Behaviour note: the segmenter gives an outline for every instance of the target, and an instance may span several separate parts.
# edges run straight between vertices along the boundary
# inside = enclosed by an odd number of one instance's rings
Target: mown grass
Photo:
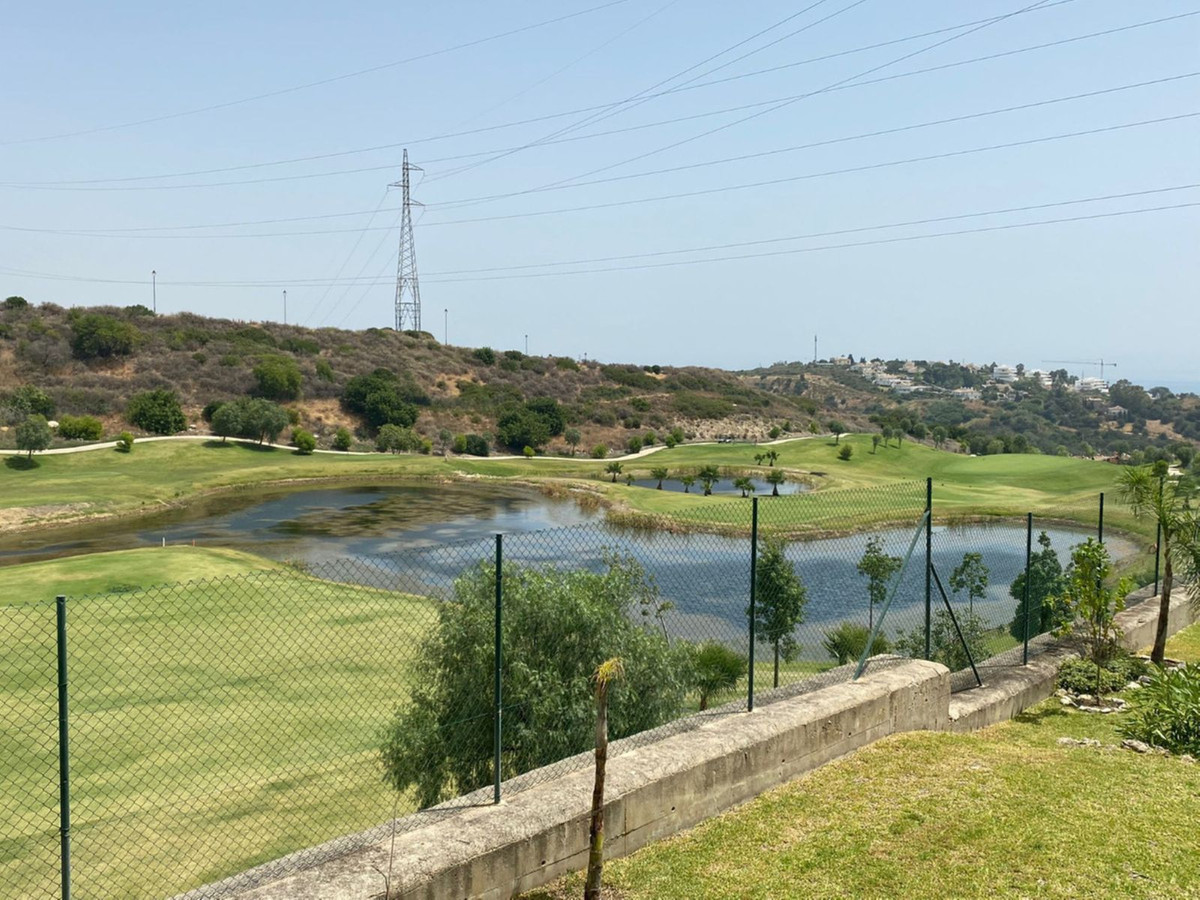
[[[128,587],[161,582],[165,567],[209,578],[183,585],[67,601],[73,780],[73,855],[79,895],[101,897],[166,896],[304,847],[383,822],[391,817],[396,797],[382,784],[376,755],[378,732],[405,693],[415,646],[437,616],[431,601],[365,587],[329,582],[243,554],[203,549],[182,548],[131,551],[12,567],[2,573],[5,596],[38,584],[69,585],[81,592],[107,588],[115,578]],[[4,649],[4,680],[0,684],[0,783],[0,820],[9,839],[0,843],[0,884],[14,896],[56,895],[57,764],[53,602],[10,602],[0,608],[0,642]],[[223,576],[260,569],[236,580]]]
[[[655,490],[610,482],[600,461],[556,458],[496,460],[463,457],[298,455],[285,450],[217,443],[158,442],[136,445],[133,454],[102,451],[37,458],[37,468],[1,473],[0,522],[50,523],[107,514],[147,512],[209,492],[260,484],[322,479],[365,482],[427,478],[478,477],[533,479],[584,479],[619,509],[638,515],[669,516],[687,527],[748,526],[748,499]],[[1016,517],[1027,513],[1094,526],[1100,491],[1114,492],[1118,468],[1104,463],[1038,455],[1005,455],[974,458],[909,442],[872,452],[868,435],[851,435],[841,439],[856,449],[851,461],[841,461],[829,439],[801,439],[772,446],[779,454],[777,466],[818,486],[812,497],[771,498],[761,506],[764,524],[777,517],[781,526],[803,531],[829,520],[863,526],[889,522],[902,514],[906,522],[919,512],[923,496],[916,485],[901,503],[890,506],[870,491],[827,493],[841,488],[869,488],[934,478],[935,513],[940,520],[962,517]],[[683,446],[624,463],[626,473],[648,475],[651,466],[665,466],[673,475],[709,464],[742,470],[755,469],[754,455],[762,449],[750,444]],[[1142,533],[1148,528],[1134,520],[1113,495],[1105,513],[1110,528]]]
[[[972,735],[915,733],[893,736],[828,765],[686,833],[605,865],[605,877],[614,897],[635,900],[668,897],[711,898],[1077,898],[1081,897],[1200,898],[1200,865],[1192,817],[1200,796],[1200,765],[1121,750],[1117,719],[1064,710],[1054,698],[1011,721]],[[579,896],[582,880],[577,874],[546,890],[525,894],[526,900]],[[1071,747],[1057,744],[1058,737],[1097,738],[1103,747]]]

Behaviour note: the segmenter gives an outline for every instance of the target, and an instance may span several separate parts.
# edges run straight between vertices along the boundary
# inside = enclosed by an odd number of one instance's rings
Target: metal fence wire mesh
[[[647,515],[467,542],[421,546],[388,555],[281,565],[239,576],[67,599],[73,885],[82,897],[219,897],[381,839],[466,804],[480,804],[589,764],[594,728],[591,675],[601,661],[619,655],[626,671],[610,693],[609,725],[616,753],[730,714],[853,678],[857,670],[927,655],[951,667],[955,690],[973,686],[972,659],[980,671],[1023,661],[1026,523],[926,525],[927,484],[916,482],[752,499],[711,497],[670,518]],[[57,656],[54,602],[1,605],[0,895],[51,898],[60,894]],[[1034,522],[1030,547],[1043,567],[1064,566],[1079,533]],[[1049,629],[1036,591],[1029,608],[1031,638]],[[931,606],[926,630],[926,540],[930,550]]]
[[[58,748],[55,612],[54,602],[9,603],[0,606],[0,753],[0,896],[37,898],[59,896],[59,865]]]

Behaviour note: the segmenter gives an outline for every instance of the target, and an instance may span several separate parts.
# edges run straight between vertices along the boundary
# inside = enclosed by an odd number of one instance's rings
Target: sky
[[[185,4],[50,2],[5,7],[7,85],[0,95],[0,294],[68,305],[156,303],[159,311],[278,321],[304,325],[361,328],[392,325],[402,149],[412,161],[415,237],[425,329],[456,344],[523,349],[615,361],[742,368],[812,357],[814,334],[821,354],[1016,363],[1094,375],[1103,357],[1107,376],[1200,390],[1195,334],[1200,323],[1200,4],[1170,0],[1063,0],[715,2],[708,0],[449,0],[439,4],[278,2]]]

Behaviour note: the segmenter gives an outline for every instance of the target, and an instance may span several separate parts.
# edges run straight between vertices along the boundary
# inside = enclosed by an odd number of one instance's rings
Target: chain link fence
[[[281,564],[243,575],[63,600],[66,640],[56,643],[56,604],[41,601],[0,606],[3,702],[0,712],[0,895],[53,898],[62,894],[61,810],[70,810],[70,879],[82,897],[219,897],[377,841],[465,804],[479,804],[589,764],[594,724],[590,675],[604,658],[621,656],[627,670],[610,695],[609,722],[615,753],[738,712],[855,677],[860,671],[926,655],[952,668],[956,690],[975,685],[991,666],[1020,664],[1040,643],[1024,644],[1024,578],[1064,559],[1079,533],[1048,527],[1042,544],[1040,523],[928,525],[929,484],[917,482],[863,489],[704,501],[670,517],[612,517],[606,522],[303,565]],[[60,791],[58,670],[61,657],[69,675],[70,786]],[[1036,588],[1030,601],[1030,638],[1049,630]]]

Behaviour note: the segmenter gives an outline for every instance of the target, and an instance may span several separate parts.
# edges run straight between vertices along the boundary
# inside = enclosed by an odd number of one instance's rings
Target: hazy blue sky
[[[398,192],[384,193],[398,177],[402,146],[427,172],[414,195],[426,204],[415,227],[426,328],[441,337],[448,308],[451,342],[520,348],[527,333],[530,351],[634,361],[743,367],[811,356],[814,331],[823,352],[1040,364],[1043,359],[1116,359],[1116,374],[1151,384],[1197,382],[1200,206],[919,240],[894,238],[1200,202],[1200,5],[1169,0],[1054,0],[982,28],[966,24],[1025,10],[1032,0],[962,2],[626,0],[337,4],[264,0],[255,3],[61,2],[5,5],[5,88],[0,98],[0,292],[59,304],[150,303],[150,270],[158,270],[158,309],[251,319],[281,319],[284,287],[292,323],[354,327],[391,324]],[[1100,91],[1106,94],[709,166],[701,164]],[[850,233],[854,229],[1148,191],[1157,193]],[[801,240],[543,268],[538,265],[797,237]],[[389,64],[594,7],[574,18],[411,62]],[[372,68],[377,70],[202,113],[174,115]],[[899,161],[1113,127],[1131,127],[916,162]],[[1025,52],[1013,51],[1169,17],[1167,21]],[[636,102],[522,124],[516,122],[636,98]],[[387,148],[281,165],[277,161],[381,146]],[[767,101],[813,93],[778,109]]]

